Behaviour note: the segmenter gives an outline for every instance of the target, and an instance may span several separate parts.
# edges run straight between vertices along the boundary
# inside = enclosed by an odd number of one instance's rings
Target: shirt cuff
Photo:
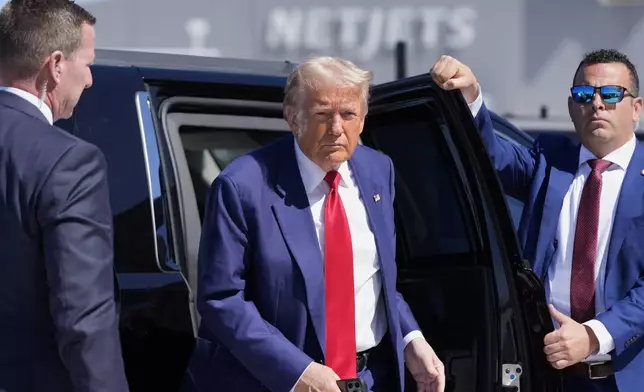
[[[476,99],[471,104],[467,104],[471,112],[473,117],[476,117],[481,108],[483,104],[482,89],[481,91],[480,84],[478,87],[479,93]]]
[[[299,382],[301,379],[303,375],[314,362],[312,361],[305,369],[298,379],[295,384],[289,391],[290,392],[294,392],[295,388],[295,387]]]
[[[420,330],[414,330],[410,332],[405,336],[404,337],[404,347],[405,347],[413,340],[420,338],[425,338]]]
[[[615,343],[613,338],[603,323],[598,320],[594,319],[588,321],[582,324],[589,327],[593,331],[597,338],[599,343],[599,349],[597,353],[591,353],[594,354],[601,355],[605,355],[611,352],[615,347]]]

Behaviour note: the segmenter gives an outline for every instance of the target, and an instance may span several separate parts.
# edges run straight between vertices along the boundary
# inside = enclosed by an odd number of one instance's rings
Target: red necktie
[[[595,317],[595,263],[597,256],[600,201],[602,186],[602,173],[610,166],[611,162],[599,159],[594,159],[587,162],[592,169],[583,189],[577,215],[577,220],[574,241],[570,296],[571,316],[576,322],[583,323]]]
[[[341,177],[337,171],[329,171],[324,179],[330,185],[330,191],[326,199],[324,212],[325,252],[324,262],[325,268],[326,335],[326,365],[333,369],[341,379],[356,378],[355,304],[352,242],[347,217],[338,190],[338,185]]]

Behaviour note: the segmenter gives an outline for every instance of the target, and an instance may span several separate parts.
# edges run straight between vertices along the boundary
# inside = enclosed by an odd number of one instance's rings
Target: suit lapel
[[[609,281],[611,269],[615,267],[615,263],[623,242],[631,223],[634,218],[644,215],[644,146],[638,141],[633,156],[627,168],[618,200],[613,226],[609,243],[606,270],[606,277],[605,282]]]
[[[276,203],[272,207],[276,219],[285,241],[302,274],[305,286],[307,302],[313,325],[317,338],[323,351],[325,346],[325,303],[324,280],[319,278],[324,275],[323,261],[319,249],[319,243],[309,207],[309,203],[299,171],[294,149],[294,139],[290,137],[285,139],[283,151],[280,155],[276,180],[276,191],[282,196],[282,200]]]
[[[373,181],[373,168],[370,163],[362,153],[362,149],[358,146],[349,162],[353,175],[366,211],[369,225],[374,235],[382,285],[382,292],[387,314],[387,322],[389,331],[395,331],[400,325],[394,322],[399,317],[395,291],[397,283],[394,278],[397,274],[395,262],[383,262],[383,257],[395,257],[395,248],[392,250],[392,237],[393,233],[389,233],[386,228],[388,227],[383,210],[384,206],[392,204],[392,200],[383,199],[386,195],[393,197],[389,192],[383,192],[382,185]],[[397,347],[397,336],[390,334],[392,347]],[[399,353],[394,349],[397,363],[402,363]]]
[[[555,159],[548,168],[549,172],[548,176],[546,196],[545,196],[541,226],[539,237],[539,245],[536,249],[545,249],[544,253],[535,258],[536,263],[535,271],[540,277],[544,278],[555,250],[555,238],[564,198],[571,185],[578,168],[580,146],[578,145],[568,151],[561,151],[558,155],[559,159]]]
[[[385,286],[395,284],[395,282],[384,282],[388,277],[395,276],[395,271],[390,271],[394,263],[383,263],[381,256],[391,254],[390,243],[391,240],[385,230],[386,227],[383,214],[381,210],[383,203],[391,203],[391,200],[381,200],[382,194],[382,186],[374,182],[370,173],[371,169],[365,161],[360,147],[355,150],[353,157],[349,160],[349,164],[367,214],[370,227],[374,235],[377,251],[379,265]]]
[[[384,251],[383,247],[388,243],[384,237],[385,235],[382,231],[384,227],[383,217],[380,209],[380,205],[387,200],[380,200],[382,193],[382,187],[374,182],[369,174],[369,167],[362,162],[362,152],[360,148],[356,148],[353,157],[348,161],[361,198],[367,212],[367,218],[376,242],[376,248],[378,252],[378,260],[380,264],[380,268],[383,268],[381,256]]]

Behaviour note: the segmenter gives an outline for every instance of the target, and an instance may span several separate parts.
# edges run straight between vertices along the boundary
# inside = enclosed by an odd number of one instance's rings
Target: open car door
[[[374,87],[362,137],[363,144],[381,151],[393,160],[395,171],[395,213],[397,232],[398,289],[408,302],[426,337],[446,366],[447,391],[464,392],[523,391],[548,392],[561,390],[560,374],[550,367],[543,351],[543,339],[553,328],[546,305],[543,285],[522,258],[502,189],[469,110],[460,92],[447,92],[437,87],[427,74]],[[408,376],[407,391],[416,391],[415,383]]]

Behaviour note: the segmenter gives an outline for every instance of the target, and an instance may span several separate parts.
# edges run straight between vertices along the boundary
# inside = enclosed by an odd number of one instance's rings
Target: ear
[[[299,129],[298,125],[297,116],[297,109],[293,106],[289,105],[284,107],[284,113],[285,119],[289,126],[293,134],[297,136],[298,129]]]
[[[573,111],[575,103],[574,102],[572,98],[572,97],[569,96],[567,101],[568,105],[569,117],[570,115],[571,121],[573,121],[574,123]]]
[[[643,100],[641,96],[637,96],[639,97],[633,98],[633,122],[637,122],[640,118],[640,117],[642,110],[643,104]]]
[[[50,80],[56,85],[60,84],[61,75],[64,71],[65,64],[64,63],[65,57],[62,51],[55,51],[48,57],[47,68],[49,72],[50,76]]]

